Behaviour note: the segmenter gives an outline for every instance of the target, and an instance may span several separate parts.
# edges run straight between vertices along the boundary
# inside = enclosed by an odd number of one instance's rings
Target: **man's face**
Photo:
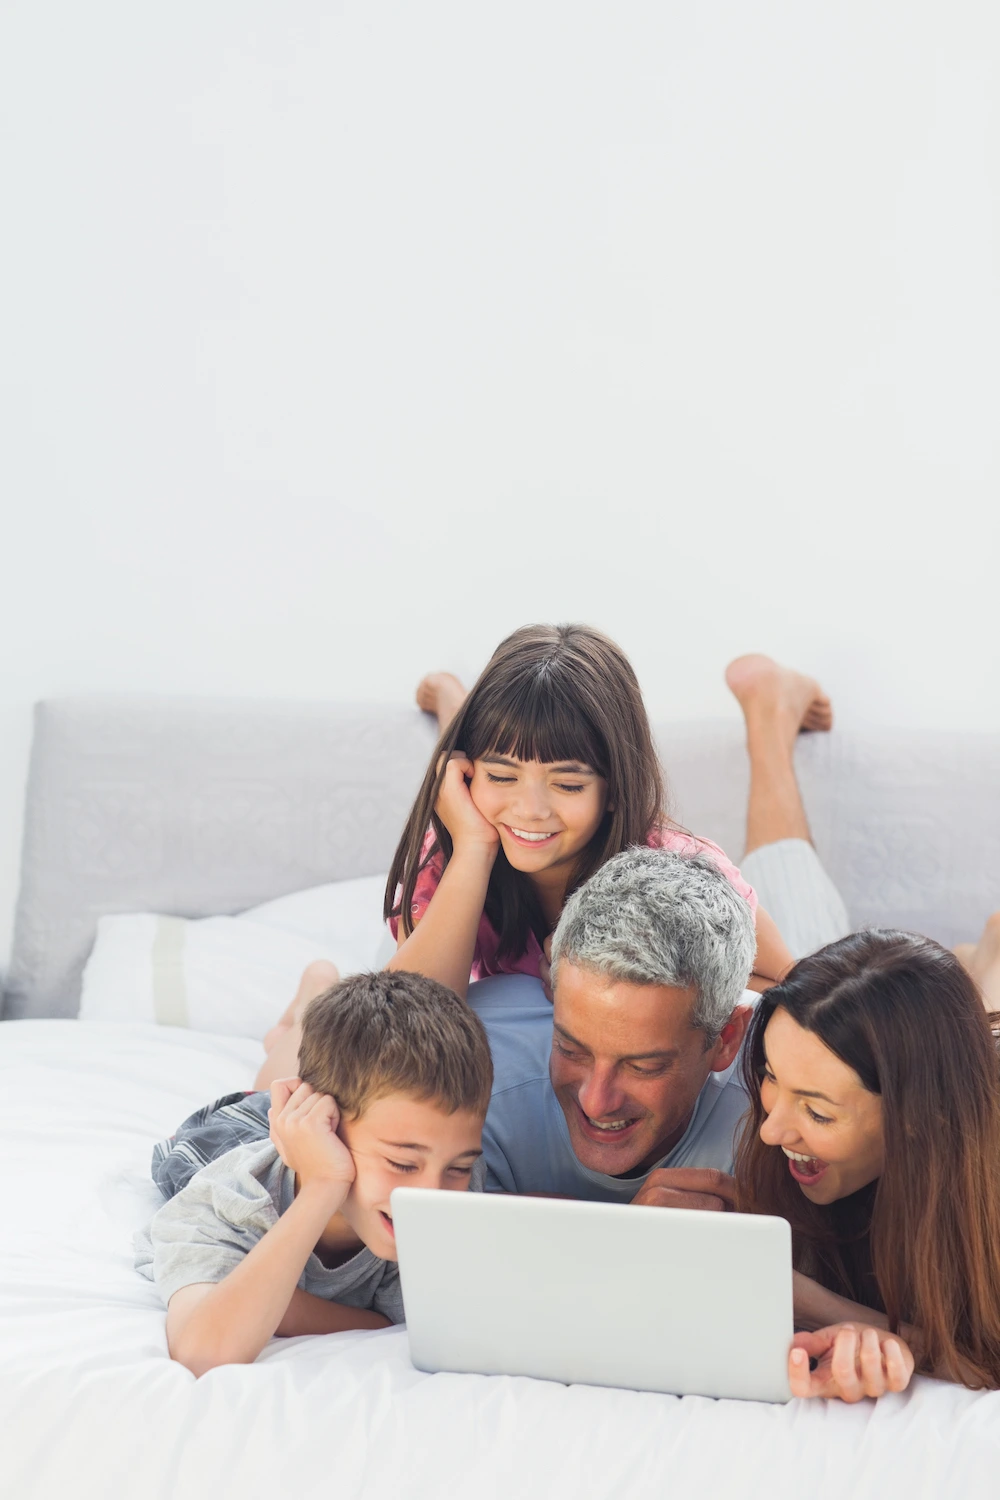
[[[575,1155],[587,1168],[616,1176],[646,1170],[660,1160],[683,1135],[709,1072],[725,1070],[737,1055],[750,1012],[738,1006],[717,1041],[706,1049],[704,1032],[690,1025],[696,998],[694,990],[615,982],[564,961],[558,966],[554,991],[554,1029],[550,1068],[551,1084],[563,1110]]]

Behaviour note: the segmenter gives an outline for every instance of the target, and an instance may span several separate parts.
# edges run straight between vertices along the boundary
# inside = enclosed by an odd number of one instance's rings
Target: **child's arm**
[[[373,1310],[355,1308],[311,1294],[297,1287],[293,1292],[290,1303],[275,1332],[275,1336],[292,1337],[309,1334],[322,1334],[360,1329],[374,1330],[393,1326],[388,1318]]]
[[[297,1174],[300,1186],[295,1201],[246,1256],[221,1282],[184,1286],[171,1297],[166,1318],[169,1354],[198,1376],[221,1363],[252,1363],[286,1317],[304,1266],[330,1219],[340,1210],[354,1177],[354,1161],[336,1132],[340,1114],[333,1099],[300,1084],[281,1109],[269,1111],[281,1133],[281,1156]],[[359,1322],[338,1321],[338,1328],[384,1326],[382,1320],[371,1323],[372,1314],[358,1313]],[[340,1317],[349,1317],[351,1310],[339,1309]]]
[[[464,777],[472,775],[473,763],[458,753],[450,759],[435,810],[453,839],[453,852],[430,902],[412,933],[404,938],[401,918],[397,951],[386,967],[420,973],[450,987],[462,998],[466,997],[479,927],[482,917],[491,873],[499,847],[499,831],[476,809]]]
[[[784,942],[774,921],[762,907],[758,906],[755,917],[757,940],[757,947],[753,970],[747,987],[762,993],[781,980],[794,963],[794,959]]]

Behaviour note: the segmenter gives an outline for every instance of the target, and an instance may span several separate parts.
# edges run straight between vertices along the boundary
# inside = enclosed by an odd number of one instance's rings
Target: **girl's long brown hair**
[[[737,1151],[738,1200],[743,1208],[783,1216],[792,1225],[794,1264],[837,1293],[885,1311],[894,1332],[905,1322],[919,1329],[921,1368],[975,1388],[1000,1388],[1000,1065],[988,1020],[974,984],[953,955],[932,940],[904,932],[876,930],[854,934],[797,963],[783,982],[761,997],[742,1057],[751,1106]],[[811,1204],[792,1180],[782,1151],[759,1140],[764,1113],[759,1090],[766,1063],[764,1040],[768,1021],[779,1006],[856,1072],[865,1088],[882,1096],[884,1170],[874,1186],[828,1207]]]
[[[631,845],[645,843],[654,824],[666,818],[662,776],[638,682],[625,653],[605,635],[585,625],[532,625],[517,630],[500,644],[453,721],[441,736],[404,829],[387,879],[384,916],[399,916],[405,935],[412,930],[411,910],[415,883],[422,866],[440,850],[446,864],[452,853],[452,838],[434,811],[449,755],[457,749],[473,760],[494,754],[549,763],[572,759],[586,763],[608,782],[608,808],[601,825],[581,856],[566,895],[608,859]],[[525,951],[531,932],[543,942],[548,930],[530,880],[510,865],[501,848],[493,867],[484,910],[499,937],[499,956],[515,959]],[[429,827],[434,828],[434,846],[422,857],[422,846]]]

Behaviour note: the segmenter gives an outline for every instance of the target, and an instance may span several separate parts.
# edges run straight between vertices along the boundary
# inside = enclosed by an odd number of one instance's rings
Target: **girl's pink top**
[[[485,913],[480,921],[471,972],[473,980],[506,973],[519,973],[539,977],[543,951],[533,932],[529,936],[527,948],[518,958],[498,958],[499,937]],[[757,895],[722,849],[710,841],[661,825],[651,831],[647,841],[649,846],[684,854],[702,853],[712,859],[733,886],[748,902],[753,912],[757,909]],[[416,881],[411,909],[414,925],[421,918],[436,891],[444,869],[443,855],[440,850],[421,868]],[[425,858],[435,839],[434,830],[429,829],[420,856]],[[388,923],[394,939],[398,937],[398,918],[392,916]]]

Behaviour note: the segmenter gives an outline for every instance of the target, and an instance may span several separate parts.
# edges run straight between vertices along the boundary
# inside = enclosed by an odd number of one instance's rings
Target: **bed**
[[[130,700],[68,700],[40,707],[32,762],[17,935],[0,1044],[0,1146],[5,1204],[0,1231],[0,1493],[119,1500],[271,1495],[544,1497],[852,1495],[994,1495],[1000,1463],[1000,1398],[918,1378],[905,1395],[857,1405],[794,1402],[784,1407],[572,1387],[531,1380],[419,1374],[409,1362],[405,1329],[273,1341],[254,1366],[217,1369],[198,1381],[168,1358],[157,1293],[131,1269],[131,1234],[158,1202],[147,1174],[151,1145],[201,1102],[250,1084],[263,1051],[254,1039],[149,1023],[78,1021],[80,975],[102,914],[153,910],[193,918],[232,911],[328,880],[375,874],[384,864],[432,740],[426,723],[408,710]],[[908,921],[954,941],[987,913],[1000,844],[995,795],[999,742],[912,736],[808,743],[801,766],[819,843],[860,920]],[[689,825],[737,849],[744,782],[738,736],[725,724],[662,731],[681,814]],[[868,796],[875,829],[860,857],[856,830]]]

